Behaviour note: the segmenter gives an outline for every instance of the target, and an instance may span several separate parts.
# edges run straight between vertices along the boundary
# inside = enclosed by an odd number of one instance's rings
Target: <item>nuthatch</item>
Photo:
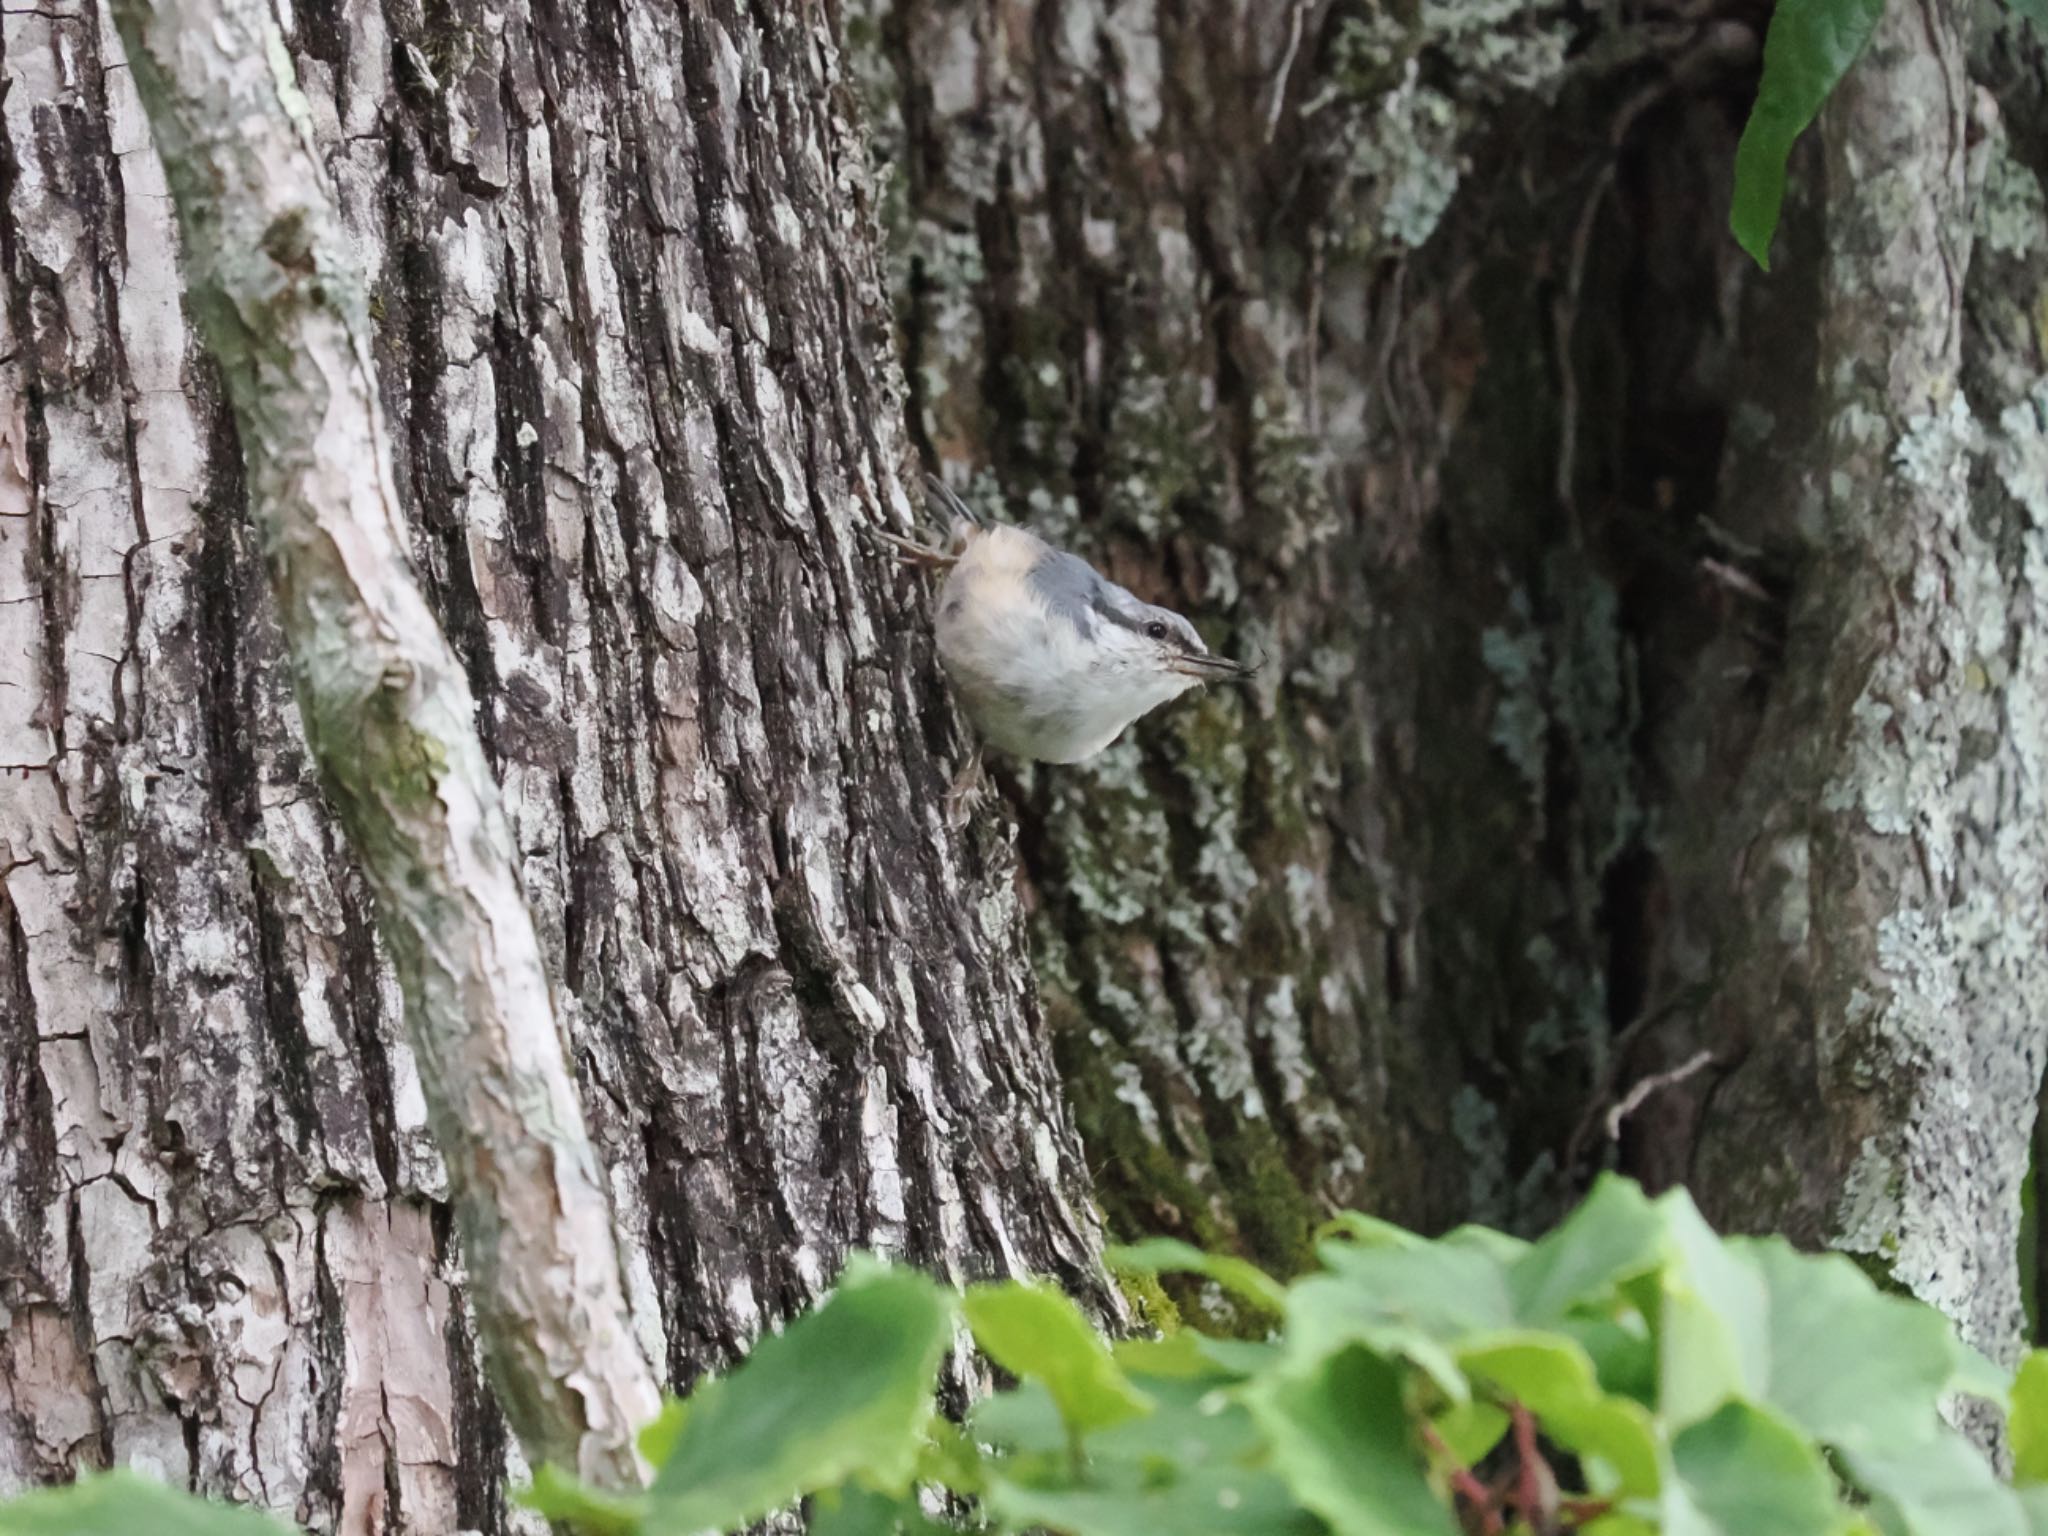
[[[1018,758],[1064,764],[1081,761],[1105,749],[1136,719],[1205,681],[1248,679],[1255,669],[1210,652],[1188,619],[1170,610],[1145,603],[1080,560],[1016,526],[985,526],[944,482],[927,475],[930,494],[952,517],[948,547],[942,551],[885,533],[879,535],[906,564],[949,572],[939,595],[935,631],[938,654],[969,717],[987,743]],[[956,813],[976,786],[979,745],[948,800]]]

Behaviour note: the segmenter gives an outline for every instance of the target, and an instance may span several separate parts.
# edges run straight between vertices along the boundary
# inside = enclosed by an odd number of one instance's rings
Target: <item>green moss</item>
[[[1229,1140],[1217,1147],[1217,1166],[1231,1197],[1231,1208],[1240,1225],[1243,1239],[1241,1252],[1283,1279],[1302,1273],[1314,1265],[1312,1234],[1319,1218],[1309,1194],[1289,1164],[1270,1120],[1239,1119]]]
[[[1163,1336],[1169,1336],[1180,1330],[1183,1323],[1179,1309],[1163,1287],[1157,1275],[1143,1271],[1113,1268],[1110,1275],[1135,1316],[1144,1327]]]

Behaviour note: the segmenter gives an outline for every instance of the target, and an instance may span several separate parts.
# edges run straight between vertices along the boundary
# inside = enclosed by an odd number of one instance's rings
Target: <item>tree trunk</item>
[[[913,593],[866,549],[861,523],[905,520],[900,410],[862,146],[847,116],[828,19],[807,8],[541,9],[512,20],[479,6],[348,5],[296,7],[290,54],[372,290],[378,368],[416,560],[468,673],[609,1183],[640,1346],[679,1387],[820,1290],[855,1244],[960,1274],[1027,1268],[1091,1284],[1096,1220],[1040,1022],[1000,825],[953,839],[938,806],[958,737],[938,695]],[[315,789],[247,519],[239,443],[183,311],[165,183],[104,10],[64,3],[5,15],[0,432],[0,1004],[3,1008],[0,1475],[13,1484],[116,1461],[274,1509],[322,1532],[502,1530],[515,1454],[482,1383],[439,1159],[360,880]]]
[[[1230,1242],[1287,1266],[1327,1207],[1350,1202],[1433,1227],[1472,1217],[1540,1228],[1600,1165],[1693,1186],[1720,1220],[1842,1247],[1959,1316],[1975,1342],[2006,1355],[2019,1343],[2020,1190],[2048,1026],[2041,655],[2031,633],[2042,491],[2039,294],[2048,235],[2034,169],[2048,149],[2035,40],[1986,16],[1975,68],[2005,102],[2011,137],[1964,73],[1961,13],[1904,0],[1798,158],[1775,272],[1759,274],[1724,233],[1736,137],[1757,78],[1755,18],[1652,5],[1623,28],[1541,0],[1419,5],[1071,0],[962,6],[870,0],[857,33],[877,132],[897,174],[891,228],[917,431],[934,452],[988,466],[981,495],[1070,537],[1132,585],[1200,616],[1212,641],[1270,654],[1264,688],[1166,712],[1093,766],[1015,776],[1047,1008],[1112,1226]]]
[[[1537,0],[847,0],[842,12],[537,8],[348,3],[294,8],[293,51],[368,269],[402,490],[437,608],[471,671],[619,1211],[642,1336],[675,1381],[726,1355],[864,1240],[943,1265],[1087,1271],[1095,1217],[1065,1125],[1070,1103],[1108,1225],[1236,1246],[1286,1268],[1337,1203],[1423,1224],[1543,1225],[1603,1165],[1693,1187],[1721,1220],[1839,1246],[1955,1311],[1987,1349],[2017,1345],[2021,1186],[2048,1016],[2037,561],[2048,524],[2048,400],[2037,298],[2048,278],[2048,116],[2038,44],[2008,25],[1906,0],[1800,154],[1770,276],[1724,235],[1735,142],[1756,81],[1759,17],[1671,4],[1604,12]],[[34,1478],[115,1453],[350,1529],[497,1527],[501,1433],[476,1379],[436,1166],[359,890],[309,789],[242,525],[234,443],[179,318],[161,190],[104,23],[59,4],[5,14],[6,415],[0,418],[0,661],[5,873],[0,999],[36,1026],[5,1035],[8,1474]],[[1091,765],[998,771],[1017,819],[1021,913],[1000,814],[952,841],[936,809],[957,737],[914,587],[868,561],[853,525],[901,518],[899,410],[986,507],[1032,522],[1267,666],[1256,689],[1181,700]],[[894,393],[886,319],[893,298],[908,393]],[[1065,1096],[1034,1025],[1035,969]],[[847,127],[857,87],[881,166]]]

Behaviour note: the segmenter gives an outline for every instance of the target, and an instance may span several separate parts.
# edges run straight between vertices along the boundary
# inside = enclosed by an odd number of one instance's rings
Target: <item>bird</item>
[[[982,743],[1014,758],[1058,764],[1080,763],[1105,749],[1139,718],[1207,681],[1247,681],[1257,668],[1210,651],[1188,618],[1147,602],[1098,573],[1088,562],[1013,524],[984,524],[942,480],[926,475],[928,494],[951,519],[947,545],[939,549],[877,529],[878,536],[902,564],[946,574],[937,598],[934,632],[938,658],[979,738],[947,797],[948,818],[958,825],[980,791]]]

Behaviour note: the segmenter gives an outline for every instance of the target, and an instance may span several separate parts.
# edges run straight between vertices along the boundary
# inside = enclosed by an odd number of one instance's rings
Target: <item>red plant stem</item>
[[[1539,1529],[1541,1490],[1537,1475],[1538,1468],[1545,1465],[1538,1447],[1535,1421],[1525,1406],[1517,1402],[1510,1407],[1518,1461],[1517,1500],[1522,1518],[1533,1531]]]
[[[1494,1495],[1455,1455],[1432,1424],[1425,1422],[1421,1426],[1422,1436],[1430,1451],[1448,1464],[1450,1484],[1455,1495],[1464,1499],[1481,1521],[1481,1536],[1503,1536],[1503,1520],[1494,1503]]]

